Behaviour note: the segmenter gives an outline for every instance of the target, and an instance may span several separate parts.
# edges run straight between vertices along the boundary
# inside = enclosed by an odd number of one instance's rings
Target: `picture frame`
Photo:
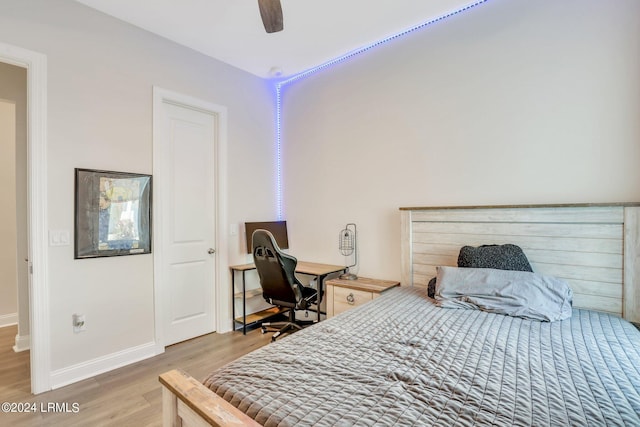
[[[111,171],[75,168],[75,198],[74,259],[146,254],[151,253],[152,191],[152,176],[143,174]]]

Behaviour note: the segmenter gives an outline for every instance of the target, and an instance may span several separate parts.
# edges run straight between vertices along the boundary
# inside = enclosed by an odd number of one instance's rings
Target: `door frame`
[[[227,219],[227,108],[191,96],[154,86],[153,91],[153,164],[154,188],[153,202],[154,290],[155,318],[155,350],[157,355],[163,353],[165,348],[164,321],[165,316],[164,297],[166,291],[161,280],[163,262],[162,243],[163,235],[161,226],[164,213],[160,210],[164,197],[161,185],[164,177],[160,159],[160,145],[163,131],[162,112],[163,104],[168,103],[205,112],[213,115],[217,119],[214,157],[216,197],[215,228],[216,270],[214,294],[215,322],[213,329],[218,332],[226,332],[231,330],[230,317],[230,301],[231,297],[229,284],[227,233],[229,229]]]
[[[48,272],[47,164],[47,55],[0,42],[0,62],[6,63],[27,69],[27,135],[28,217],[28,235],[30,276],[29,297],[31,385],[32,394],[37,394],[51,389],[50,310]]]

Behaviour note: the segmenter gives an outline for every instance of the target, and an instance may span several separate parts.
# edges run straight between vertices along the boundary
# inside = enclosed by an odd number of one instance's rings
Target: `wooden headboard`
[[[460,248],[465,245],[500,244],[511,243],[520,246],[527,256],[535,272],[566,279],[574,291],[574,307],[603,311],[620,315],[629,321],[640,322],[640,287],[636,283],[640,278],[640,203],[604,204],[435,207],[400,208],[402,223],[402,285],[427,287],[428,281],[436,275],[436,266],[442,265],[455,266]]]

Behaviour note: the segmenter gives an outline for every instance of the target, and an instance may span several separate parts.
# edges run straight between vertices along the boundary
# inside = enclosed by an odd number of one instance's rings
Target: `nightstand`
[[[401,284],[397,281],[382,280],[360,277],[354,280],[333,279],[325,281],[327,302],[327,318],[331,317],[372,300],[380,296],[384,292]]]

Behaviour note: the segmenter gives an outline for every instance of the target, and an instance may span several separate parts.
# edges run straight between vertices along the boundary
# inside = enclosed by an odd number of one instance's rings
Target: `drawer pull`
[[[350,305],[354,305],[355,303],[355,298],[353,294],[354,293],[350,293],[346,298],[348,304]]]

